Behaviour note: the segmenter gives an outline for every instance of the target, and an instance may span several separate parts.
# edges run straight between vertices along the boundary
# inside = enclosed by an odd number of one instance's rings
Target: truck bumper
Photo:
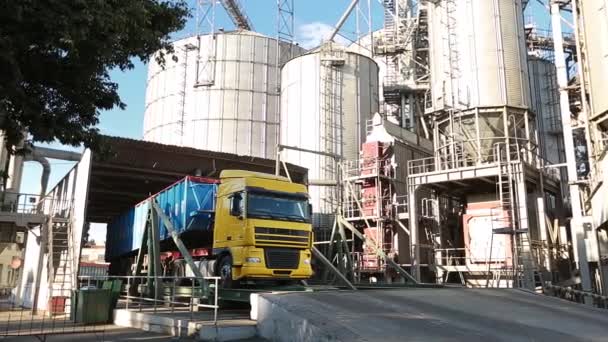
[[[235,265],[233,269],[233,278],[236,279],[248,278],[253,279],[307,279],[314,275],[311,267],[311,252],[308,250],[299,250],[299,261],[297,267],[288,269],[282,268],[273,268],[267,267],[264,250],[263,248],[250,247],[243,250],[241,266]]]

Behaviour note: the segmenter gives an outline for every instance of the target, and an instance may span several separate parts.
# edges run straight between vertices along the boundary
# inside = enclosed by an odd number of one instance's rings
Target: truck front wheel
[[[232,268],[233,264],[231,255],[224,255],[219,261],[217,269],[218,271],[218,275],[220,279],[221,286],[224,288],[231,288],[236,284],[232,277]]]

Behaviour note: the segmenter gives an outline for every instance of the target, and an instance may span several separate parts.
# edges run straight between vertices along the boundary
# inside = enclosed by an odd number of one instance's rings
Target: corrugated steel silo
[[[429,38],[431,47],[430,58],[432,97],[432,112],[452,107],[463,109],[478,107],[503,106],[528,107],[530,103],[527,74],[527,61],[521,0],[468,0],[462,1],[441,0],[429,4]]]
[[[366,120],[371,119],[372,115],[378,111],[378,66],[372,59],[335,44],[325,44],[321,48],[291,60],[283,67],[281,77],[281,144],[336,154],[347,160],[354,160],[358,158],[360,146],[366,135]],[[309,169],[308,179],[335,179],[337,169],[331,158],[309,153],[287,150],[282,158],[286,161]],[[314,213],[333,213],[332,205],[333,188],[310,187]]]
[[[598,115],[608,112],[608,75],[608,0],[585,0],[581,1],[586,41],[586,50],[588,77],[590,88],[592,107],[592,111],[591,116]]]
[[[150,62],[147,87],[144,123],[144,140],[167,144],[192,147],[200,149],[274,159],[279,127],[279,94],[277,84],[278,68],[276,64],[277,40],[249,31],[237,31],[203,36],[186,38],[174,42],[176,61],[168,56],[164,70],[153,58]],[[304,49],[293,46],[295,53],[299,55]],[[291,45],[281,43],[280,49],[289,49]]]
[[[426,113],[445,113],[436,120],[439,134],[436,149],[445,148],[443,153],[448,159],[450,154],[462,152],[466,156],[482,161],[490,159],[496,144],[517,141],[523,146],[534,139],[534,120],[529,117],[530,94],[522,8],[521,0],[439,0],[428,3],[431,85],[430,100],[427,104]]]

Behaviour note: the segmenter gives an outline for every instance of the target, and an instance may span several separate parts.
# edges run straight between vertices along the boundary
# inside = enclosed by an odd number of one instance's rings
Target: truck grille
[[[308,247],[310,238],[310,232],[301,230],[278,228],[256,227],[255,230],[255,235],[256,245],[283,245],[291,247]]]
[[[265,257],[266,267],[270,269],[296,269],[299,264],[300,254],[299,250],[295,249],[287,249],[269,248],[265,248]]]

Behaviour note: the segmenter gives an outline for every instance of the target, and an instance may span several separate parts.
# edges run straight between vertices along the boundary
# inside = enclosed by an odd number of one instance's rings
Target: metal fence
[[[582,303],[594,306],[598,308],[608,309],[608,296],[600,295],[596,293],[578,290],[568,287],[558,286],[554,285],[550,282],[545,282],[544,287],[544,292],[546,295],[553,296],[578,303]]]
[[[18,289],[12,289],[0,297],[0,338],[14,338],[18,340],[24,339],[28,336],[44,341],[50,336],[73,334],[86,334],[87,338],[94,340],[104,340],[105,331],[109,326],[107,322],[96,324],[87,324],[83,322],[78,322],[75,318],[72,291],[68,289],[44,289],[45,296],[41,296],[38,301],[39,305],[37,310],[32,309],[33,298],[31,288],[24,290],[18,298],[17,294]]]
[[[78,276],[78,291],[70,288],[51,288],[42,290],[36,311],[32,309],[33,298],[31,288],[27,288],[17,295],[17,289],[0,291],[0,338],[24,338],[28,336],[44,341],[51,336],[56,336],[55,340],[63,335],[86,334],[86,339],[103,341],[111,337],[109,331],[119,329],[113,325],[113,309],[163,314],[179,313],[182,320],[187,312],[191,319],[210,321],[217,324],[219,306],[218,301],[218,277],[158,277],[136,276]]]
[[[190,312],[190,318],[194,320],[194,313],[204,309],[209,309],[213,311],[213,324],[217,323],[218,312],[219,308],[218,301],[219,277],[202,277],[146,276],[118,276],[94,277],[84,276],[79,278],[80,288],[97,289],[103,287],[103,283],[112,280],[121,282],[120,294],[118,298],[117,308],[132,311],[144,311],[153,313],[162,312]],[[154,289],[155,285],[161,289]],[[206,303],[200,302],[207,299]]]

